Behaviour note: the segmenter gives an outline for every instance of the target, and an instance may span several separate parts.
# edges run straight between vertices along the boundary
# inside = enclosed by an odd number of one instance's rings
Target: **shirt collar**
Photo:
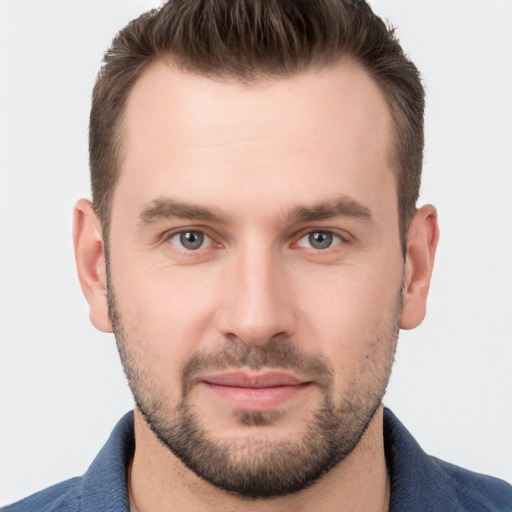
[[[108,440],[87,471],[82,479],[81,502],[83,512],[91,512],[101,510],[108,510],[112,512],[129,512],[129,502],[127,494],[127,472],[129,464],[133,457],[135,447],[133,410],[124,416],[115,427]]]
[[[391,480],[391,495],[390,512],[395,512],[407,510],[436,510],[436,512],[456,512],[460,510],[460,503],[445,471],[435,458],[428,456],[409,432],[391,411],[385,407],[384,412],[384,439],[386,460]]]

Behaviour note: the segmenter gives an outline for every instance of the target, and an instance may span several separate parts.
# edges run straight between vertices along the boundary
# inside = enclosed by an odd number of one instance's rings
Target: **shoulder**
[[[82,478],[75,477],[40,491],[17,502],[0,509],[0,512],[31,512],[35,511],[42,512],[53,512],[62,511],[71,512],[78,511],[80,506],[80,491]]]
[[[134,452],[133,411],[125,415],[118,423],[112,432],[108,440],[82,477],[77,477],[67,480],[36,493],[20,501],[0,509],[0,512],[94,512],[101,510],[107,510],[111,512],[130,512],[126,490],[126,479],[127,469]]]
[[[467,470],[426,454],[412,436],[388,408],[384,410],[384,437],[386,458],[391,477],[391,512],[411,511],[462,512],[512,512],[512,486],[499,479]]]
[[[500,479],[468,470],[438,459],[434,457],[430,457],[432,464],[437,466],[445,476],[447,482],[454,491],[460,503],[464,504],[465,508],[468,512],[473,511],[500,511],[508,511],[512,512],[512,486]]]

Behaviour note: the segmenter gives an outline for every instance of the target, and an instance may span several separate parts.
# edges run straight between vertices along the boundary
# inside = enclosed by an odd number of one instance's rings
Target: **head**
[[[136,413],[166,448],[196,475],[225,491],[249,498],[278,496],[306,488],[355,453],[376,419],[391,370],[399,327],[414,328],[423,318],[437,236],[436,212],[431,206],[415,211],[421,165],[423,95],[417,72],[386,27],[363,2],[318,1],[304,2],[200,1],[171,2],[131,23],[115,39],[95,88],[91,118],[91,167],[94,205],[82,200],[76,207],[75,242],[80,281],[91,308],[91,320],[100,330],[115,332],[124,367],[137,404]]]

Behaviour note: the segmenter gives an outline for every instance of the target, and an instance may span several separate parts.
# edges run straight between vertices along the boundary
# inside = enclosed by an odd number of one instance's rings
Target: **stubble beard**
[[[349,391],[336,402],[333,387],[334,371],[322,357],[301,352],[289,339],[271,338],[265,345],[255,346],[231,341],[219,353],[194,353],[181,368],[181,399],[176,407],[171,408],[165,398],[165,390],[160,389],[143,364],[142,354],[137,354],[137,340],[131,338],[125,330],[115,303],[112,286],[109,286],[109,312],[123,367],[137,406],[148,425],[161,443],[202,479],[222,490],[242,498],[255,499],[283,496],[307,488],[347,457],[355,448],[381,404],[391,372],[398,335],[402,302],[400,294],[386,324],[367,345],[370,353],[365,355],[361,375],[350,384]],[[240,438],[214,438],[195,409],[191,397],[194,387],[194,378],[200,370],[243,368],[258,370],[264,368],[292,369],[313,377],[321,392],[321,403],[303,434],[294,439],[282,439],[272,435],[270,427],[277,427],[282,415],[281,411],[235,411],[234,416],[238,424],[254,431]]]

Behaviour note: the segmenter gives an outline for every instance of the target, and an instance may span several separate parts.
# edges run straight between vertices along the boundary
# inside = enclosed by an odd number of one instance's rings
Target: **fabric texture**
[[[512,486],[501,480],[469,471],[427,455],[411,435],[389,409],[384,409],[384,434],[386,457],[391,479],[391,495],[390,512],[512,512]],[[128,465],[133,456],[135,444],[133,426],[133,411],[125,415],[115,427],[109,439],[83,477],[76,477],[48,488],[2,509],[3,512],[129,512],[129,504],[126,489],[126,477]]]

